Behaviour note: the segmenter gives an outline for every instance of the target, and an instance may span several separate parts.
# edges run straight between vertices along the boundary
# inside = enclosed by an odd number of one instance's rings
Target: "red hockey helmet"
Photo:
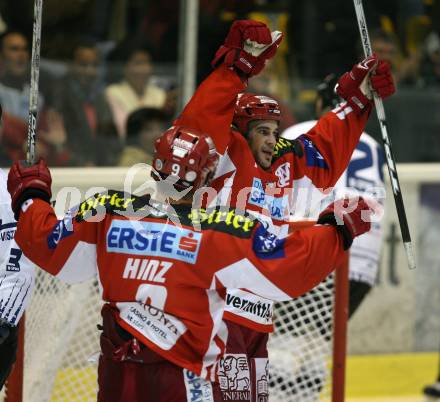
[[[233,123],[243,135],[247,135],[249,122],[255,120],[270,120],[281,121],[281,113],[279,105],[277,101],[267,96],[248,93],[243,93],[238,96],[234,112]]]
[[[195,130],[178,126],[174,126],[169,129],[159,138],[155,141],[155,152],[153,162],[153,177],[158,181],[157,173],[161,179],[165,179],[169,176],[174,176],[177,180],[174,186],[180,189],[186,189],[190,187],[194,190],[205,185],[208,180],[214,175],[218,162],[218,155],[214,144],[212,140],[208,135],[198,132]]]

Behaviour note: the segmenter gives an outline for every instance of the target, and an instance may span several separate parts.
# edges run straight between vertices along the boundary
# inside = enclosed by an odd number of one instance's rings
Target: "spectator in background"
[[[29,44],[25,35],[17,31],[10,31],[3,33],[0,37],[0,101],[3,107],[3,122],[1,136],[1,145],[8,160],[24,159],[27,134],[27,126],[29,110],[30,76],[30,59]],[[61,121],[58,114],[47,112],[45,108],[45,99],[40,90],[38,101],[38,118],[37,127],[39,138],[37,145],[37,154],[43,156],[55,165],[64,164],[66,156],[61,147],[65,139]],[[3,159],[2,164],[8,161]]]
[[[123,78],[118,82],[110,85],[106,88],[105,93],[108,102],[112,111],[113,119],[118,132],[119,138],[124,142],[126,135],[125,128],[128,115],[133,111],[141,107],[148,107],[160,109],[167,109],[170,103],[165,90],[157,86],[151,82],[151,78],[153,70],[153,65],[150,53],[145,47],[136,43],[122,42],[109,58],[109,62],[123,62]]]
[[[393,77],[396,84],[407,85],[414,85],[417,77],[418,63],[417,54],[407,59],[402,55],[398,41],[395,35],[382,29],[376,29],[371,32],[370,37],[372,50],[377,55],[379,59],[389,62],[392,68]],[[363,50],[359,48],[360,54],[363,54]],[[358,47],[362,47],[360,43]]]
[[[440,37],[437,32],[433,31],[428,36],[425,41],[424,50],[421,63],[420,70],[420,86],[427,88],[434,87],[438,89],[438,87],[440,84]]]
[[[106,165],[113,165],[115,161],[114,156],[120,151],[120,144],[113,121],[111,111],[106,101],[99,79],[99,67],[100,59],[95,43],[87,40],[82,40],[76,44],[73,50],[70,68],[66,75],[60,79],[55,87],[53,95],[53,107],[62,117],[66,134],[66,146],[70,153],[69,164],[77,166]]]
[[[154,151],[155,140],[160,137],[169,125],[169,120],[166,114],[160,110],[152,108],[141,108],[132,112],[128,117],[126,125],[126,143],[119,160],[118,166],[131,166],[137,163],[144,163],[151,164]]]
[[[287,95],[282,96],[283,91],[282,86],[286,87],[286,81],[279,78],[279,76],[273,71],[271,61],[269,61],[265,69],[258,75],[250,79],[248,83],[248,92],[252,93],[256,93],[260,95],[265,95],[276,100],[278,103],[281,111],[280,132],[295,124],[296,120],[288,103]]]
[[[23,147],[26,139],[29,98],[29,52],[27,39],[22,33],[14,31],[6,31],[0,38],[0,101],[3,107],[2,146],[7,157],[11,160],[24,158],[24,151]],[[42,97],[40,96],[38,104],[42,105]]]

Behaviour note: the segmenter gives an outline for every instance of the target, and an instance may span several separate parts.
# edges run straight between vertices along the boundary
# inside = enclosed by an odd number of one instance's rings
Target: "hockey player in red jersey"
[[[8,175],[8,190],[11,195],[13,212],[19,218],[15,240],[31,260],[48,272],[69,283],[80,282],[97,275],[101,285],[103,302],[103,332],[101,336],[101,353],[98,371],[99,401],[161,402],[202,400],[207,401],[221,401],[217,372],[218,362],[224,352],[227,332],[223,322],[224,296],[227,288],[244,288],[268,299],[286,300],[304,293],[323,279],[342,259],[353,238],[369,230],[370,224],[366,216],[374,211],[362,200],[356,205],[333,205],[320,215],[320,225],[294,233],[283,239],[278,239],[250,215],[240,213],[235,208],[221,209],[191,208],[194,191],[209,184],[219,161],[212,139],[192,129],[172,127],[156,143],[154,176],[162,189],[168,185],[187,194],[182,199],[164,203],[155,201],[148,196],[140,197],[116,191],[100,194],[84,202],[59,221],[49,203],[51,195],[51,175],[44,161],[29,167],[21,162],[14,163]],[[230,359],[224,365],[225,374],[238,385],[242,379],[234,377],[237,368],[247,363]]]
[[[395,91],[389,65],[372,56],[355,65],[351,71],[344,74],[338,81],[337,92],[346,102],[323,116],[311,130],[293,142],[279,137],[278,132],[280,110],[277,102],[266,96],[242,93],[246,89],[247,79],[260,72],[266,59],[273,57],[283,35],[277,32],[271,33],[264,24],[256,21],[238,21],[233,24],[224,44],[217,52],[213,62],[215,70],[201,85],[175,124],[189,125],[210,133],[221,156],[212,186],[220,192],[211,205],[232,205],[251,212],[268,223],[270,230],[282,236],[286,235],[288,228],[287,222],[294,203],[293,181],[307,175],[317,188],[325,189],[333,186],[346,168],[366,123],[372,107],[370,84],[380,97],[385,98]],[[241,289],[233,289],[227,293],[225,317],[229,332],[227,352],[237,359],[247,355],[251,362],[267,358],[267,333],[272,331],[272,302]],[[254,371],[248,381],[254,386],[260,378]],[[260,305],[261,309],[254,312],[245,309],[249,304]],[[256,390],[252,400],[259,399]],[[220,366],[220,376],[225,373]],[[230,392],[225,384],[224,392]]]

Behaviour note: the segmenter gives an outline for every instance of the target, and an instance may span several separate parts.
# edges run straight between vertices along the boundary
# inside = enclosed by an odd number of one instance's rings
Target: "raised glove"
[[[248,77],[251,77],[257,74],[264,68],[266,61],[274,56],[283,36],[282,32],[276,31],[271,33],[267,26],[261,22],[250,20],[238,20],[233,23],[223,45],[218,50],[211,64],[214,68],[223,62],[228,66],[233,66]]]
[[[359,199],[355,198],[346,198],[338,200],[329,205],[319,216],[317,223],[334,225],[338,231],[342,234],[344,247],[345,250],[349,249],[355,237],[359,236],[369,231],[371,227],[371,215],[376,212],[361,196]]]
[[[395,86],[393,78],[391,72],[391,67],[388,61],[379,61],[377,66],[375,70],[371,76],[370,75],[370,80],[372,88],[379,97],[383,99],[391,95],[395,92]]]
[[[371,103],[372,96],[368,86],[367,76],[376,66],[378,62],[377,56],[373,55],[363,60],[359,63],[353,66],[352,70],[343,74],[338,81],[336,88],[337,94],[343,98],[351,106],[355,113],[359,114],[366,110]]]
[[[25,161],[15,161],[8,174],[7,189],[11,196],[11,205],[16,220],[18,220],[19,215],[22,204],[27,200],[33,198],[39,198],[47,202],[50,202],[51,194],[51,186],[52,180],[50,172],[44,160],[40,159],[38,163],[31,166],[27,166]]]

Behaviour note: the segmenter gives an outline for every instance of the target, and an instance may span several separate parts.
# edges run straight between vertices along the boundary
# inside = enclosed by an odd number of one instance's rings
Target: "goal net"
[[[329,357],[332,353],[332,329],[335,282],[333,274],[315,288],[301,297],[291,301],[276,304],[274,311],[275,317],[275,330],[269,341],[270,381],[270,400],[275,402],[311,402],[319,400],[329,400],[330,395],[329,380],[331,366]]]
[[[32,302],[26,312],[24,354],[23,401],[41,402],[54,401],[91,401],[96,400],[97,383],[97,366],[96,361],[99,350],[99,331],[96,325],[100,323],[100,311],[101,303],[97,281],[90,281],[76,285],[67,285],[42,270],[38,270]]]

